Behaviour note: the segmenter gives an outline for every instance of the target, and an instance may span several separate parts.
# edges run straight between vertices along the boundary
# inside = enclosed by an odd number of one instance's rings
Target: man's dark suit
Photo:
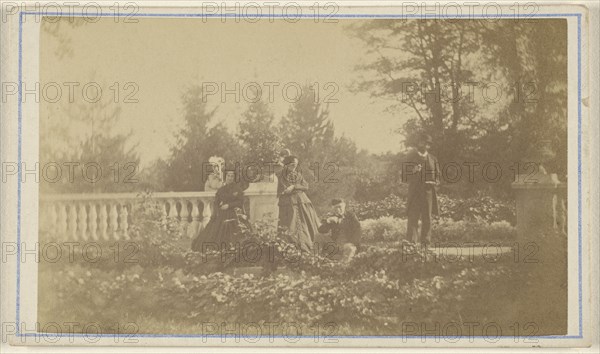
[[[429,243],[431,240],[431,218],[432,214],[438,215],[438,204],[435,186],[439,181],[440,173],[437,159],[429,153],[424,157],[415,151],[409,155],[402,169],[403,175],[403,182],[408,182],[407,215],[408,219],[407,224],[407,238],[414,242]],[[422,223],[420,240],[418,233],[418,222],[420,218]],[[416,170],[419,165],[421,166],[421,171]]]
[[[357,217],[353,212],[346,210],[343,216],[335,215],[342,220],[338,223],[327,223],[327,217],[324,217],[321,221],[321,225],[318,230],[321,233],[325,234],[331,231],[331,237],[335,242],[340,244],[351,243],[358,247],[360,246],[361,238],[361,224]]]

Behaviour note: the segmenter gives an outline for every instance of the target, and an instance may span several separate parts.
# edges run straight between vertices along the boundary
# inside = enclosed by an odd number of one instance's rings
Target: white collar
[[[427,151],[424,153],[422,153],[417,150],[417,152],[419,155],[420,156],[424,158],[428,156],[428,151]]]

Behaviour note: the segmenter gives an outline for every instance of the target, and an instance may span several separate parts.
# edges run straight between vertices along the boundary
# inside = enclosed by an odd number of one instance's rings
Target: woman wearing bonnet
[[[224,159],[216,156],[211,156],[208,161],[210,165],[212,170],[209,174],[204,186],[204,191],[217,191],[223,184],[223,180],[222,169],[224,165]]]
[[[279,200],[279,226],[287,231],[292,242],[296,244],[302,252],[309,252],[313,250],[313,243],[319,227],[319,220],[312,203],[305,193],[308,189],[308,184],[298,169],[298,158],[292,155],[284,156],[283,163],[283,169],[278,175],[278,184],[277,193]]]

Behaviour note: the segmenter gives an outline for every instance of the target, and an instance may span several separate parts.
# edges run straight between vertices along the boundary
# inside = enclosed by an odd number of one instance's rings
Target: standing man
[[[415,243],[420,243],[424,245],[431,242],[431,218],[432,214],[438,215],[438,202],[435,188],[439,181],[439,167],[437,158],[429,153],[432,143],[432,138],[428,135],[422,135],[415,145],[416,150],[408,155],[407,161],[403,163],[402,172],[402,181],[408,184],[407,212],[408,216],[407,227],[407,238]],[[418,222],[421,218],[421,228],[420,239],[418,232]]]

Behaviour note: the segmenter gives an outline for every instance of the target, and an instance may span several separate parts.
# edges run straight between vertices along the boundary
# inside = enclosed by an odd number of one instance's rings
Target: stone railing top
[[[84,193],[62,194],[40,194],[40,201],[75,201],[98,200],[132,200],[145,198],[154,199],[168,199],[201,198],[201,199],[212,198],[215,196],[215,191],[194,191],[190,192],[157,192],[146,194],[138,192],[124,193]],[[267,190],[259,190],[253,189],[244,192],[244,196],[248,197],[266,195],[275,195],[277,191]]]
[[[62,194],[40,194],[40,200],[45,201],[65,201],[88,200],[126,200],[147,198],[156,199],[161,199],[196,198],[209,198],[214,197],[215,193],[214,191],[208,191],[206,192],[162,192],[147,194],[133,192],[131,193],[84,193]]]
[[[529,183],[512,183],[511,186],[514,189],[565,189],[567,188],[567,184],[562,182],[556,183],[540,183],[533,182]]]
[[[551,189],[566,188],[568,184],[559,181],[557,175],[553,173],[549,174],[541,173],[531,174],[521,174],[516,176],[515,181],[511,185],[513,189]]]

